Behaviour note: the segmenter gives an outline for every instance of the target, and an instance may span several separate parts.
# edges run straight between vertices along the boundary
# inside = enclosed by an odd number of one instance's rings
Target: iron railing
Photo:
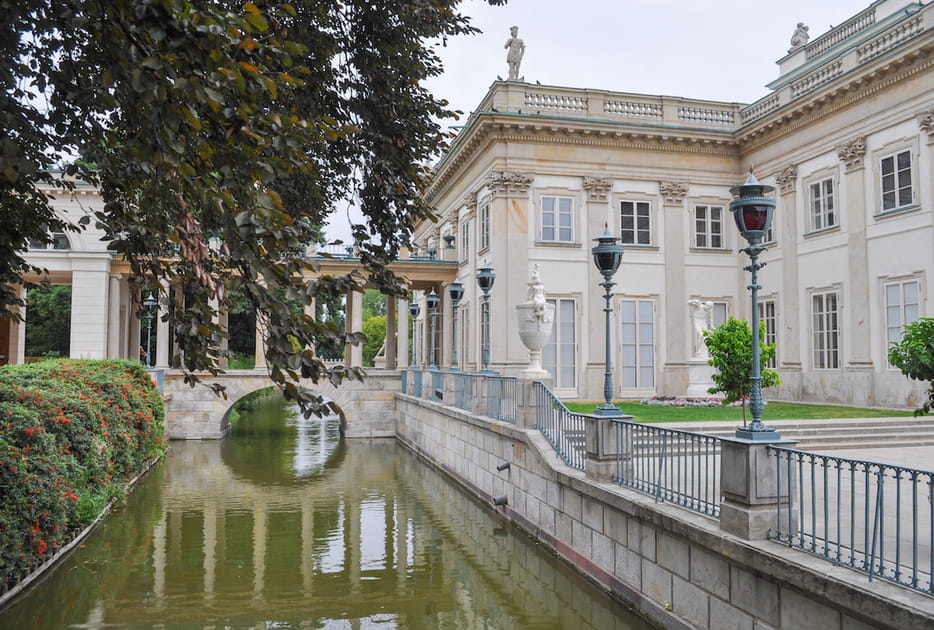
[[[767,452],[776,458],[778,495],[787,494],[790,502],[777,510],[776,526],[769,533],[769,538],[867,573],[870,580],[879,577],[933,595],[932,570],[934,562],[934,506],[931,493],[934,473],[887,464],[830,456],[770,445]]]
[[[558,454],[564,462],[573,468],[583,471],[585,459],[585,431],[586,415],[572,412],[555,396],[547,386],[540,382],[535,382],[534,386],[536,401],[536,423],[535,428],[539,430],[553,446]]]
[[[439,401],[443,401],[444,373],[436,368],[428,370],[431,375],[430,384],[431,388],[429,393],[428,400]]]
[[[719,518],[720,502],[720,438],[716,436],[645,425],[626,420],[614,420],[617,448],[617,466],[613,480],[620,485],[654,496],[657,502],[670,502],[713,518]]]
[[[412,388],[411,395],[420,398],[423,394],[423,378],[424,372],[420,369],[412,369]]]
[[[452,372],[451,376],[453,380],[454,394],[454,406],[465,411],[474,412],[474,400],[475,382],[478,376],[467,372]]]
[[[403,394],[407,394],[408,392],[407,386],[408,382],[408,370],[402,368],[401,372],[400,383],[400,390]]]
[[[486,415],[505,422],[515,423],[517,412],[517,391],[518,380],[514,377],[491,375],[484,375],[487,385],[487,404]]]

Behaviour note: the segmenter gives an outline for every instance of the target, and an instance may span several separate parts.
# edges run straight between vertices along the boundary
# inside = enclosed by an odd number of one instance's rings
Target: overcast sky
[[[516,25],[526,48],[520,71],[527,82],[574,87],[750,103],[768,94],[765,84],[778,77],[777,61],[786,54],[798,21],[808,25],[811,40],[871,5],[871,0],[511,0],[506,6],[492,7],[481,0],[465,0],[460,7],[484,33],[449,40],[446,47],[437,49],[445,65],[445,75],[428,83],[433,92],[466,114],[460,121],[447,121],[451,126],[465,123],[466,115],[480,103],[493,81],[508,74],[504,47],[511,25]],[[338,212],[327,230],[328,237],[348,239],[346,212]]]

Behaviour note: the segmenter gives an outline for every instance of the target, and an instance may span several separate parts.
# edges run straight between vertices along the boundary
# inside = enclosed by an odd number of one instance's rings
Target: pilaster
[[[687,332],[692,329],[689,325],[688,300],[685,277],[685,257],[687,245],[686,226],[689,218],[685,205],[685,199],[689,189],[689,183],[659,181],[659,191],[663,201],[662,215],[663,225],[663,249],[665,264],[665,315],[663,319],[665,328],[664,385],[665,393],[675,395],[685,394],[689,385],[687,360],[691,355],[691,340]]]
[[[846,210],[849,263],[845,299],[846,309],[845,354],[848,369],[872,370],[871,347],[871,325],[872,311],[869,304],[868,244],[866,237],[866,199],[864,161],[866,146],[865,137],[858,137],[838,149],[838,154],[845,167],[846,195]]]
[[[396,340],[397,330],[396,307],[396,297],[389,294],[386,298],[386,329],[384,345],[385,359],[385,365],[386,369],[397,369],[397,349]]]
[[[797,164],[788,164],[775,176],[779,191],[779,205],[777,212],[781,218],[781,228],[778,235],[782,256],[782,293],[780,301],[781,338],[777,349],[782,369],[800,370],[801,364],[800,328],[797,319],[801,309],[799,292],[798,227],[798,211],[796,204]]]

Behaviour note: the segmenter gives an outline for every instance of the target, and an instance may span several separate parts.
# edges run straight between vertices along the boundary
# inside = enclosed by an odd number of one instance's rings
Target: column
[[[111,274],[109,278],[108,306],[107,329],[107,357],[118,358],[122,356],[120,341],[122,337],[120,312],[121,308],[121,279],[123,277],[119,274]]]
[[[253,568],[254,572],[253,595],[254,601],[262,601],[265,584],[265,561],[267,538],[267,527],[268,511],[264,502],[259,500],[253,510]]]
[[[170,337],[171,335],[169,322],[163,317],[163,304],[159,303],[154,314],[157,331],[156,356],[155,367],[160,368],[165,368],[169,367],[169,355]],[[163,286],[165,300],[171,299],[171,288]]]
[[[397,332],[396,305],[396,298],[392,295],[386,295],[386,333],[384,342],[385,362],[385,368],[388,370],[393,370],[397,368],[397,353],[396,336]]]
[[[255,320],[255,361],[254,365],[255,369],[265,369],[267,366],[265,353],[266,341],[263,323],[263,314],[257,310]]]
[[[346,319],[350,322],[351,330],[357,332],[362,331],[362,292],[358,291],[354,291],[349,294],[350,302],[353,305],[350,309],[350,316]],[[350,351],[350,362],[347,367],[361,367],[363,362],[363,357],[362,353],[363,349],[362,345],[352,345]]]
[[[846,145],[838,148],[838,155],[845,166],[846,202],[840,205],[846,208],[846,228],[848,236],[849,267],[843,294],[840,298],[840,304],[845,304],[846,308],[842,309],[846,328],[843,332],[843,341],[849,383],[846,387],[852,397],[848,402],[852,404],[865,404],[873,399],[872,388],[871,328],[872,310],[869,303],[868,245],[866,237],[866,200],[864,158],[866,147],[864,137],[857,137]]]
[[[801,310],[799,286],[798,236],[799,236],[796,187],[797,177],[797,166],[789,163],[775,176],[779,191],[779,198],[776,213],[780,218],[780,229],[778,235],[778,244],[781,250],[782,282],[777,326],[780,330],[777,349],[780,368],[782,372],[782,387],[794,397],[799,397],[801,385],[801,313],[807,313]],[[806,315],[802,320],[807,321]]]
[[[409,323],[408,300],[398,299],[397,301],[398,321],[396,343],[396,353],[398,365],[405,366],[410,365],[409,341]]]
[[[689,189],[689,183],[661,181],[659,186],[663,201],[662,217],[664,222],[663,237],[665,267],[664,308],[665,316],[662,321],[665,337],[665,358],[662,391],[674,395],[686,393],[690,385],[688,361],[693,352],[685,275],[685,258],[688,245],[685,228],[689,221],[689,213],[685,206],[685,199]]]
[[[9,355],[8,359],[9,363],[22,364],[25,359],[25,332],[26,326],[21,322],[10,319],[9,351]],[[19,297],[25,305],[27,295],[27,291],[23,286],[18,289]],[[22,305],[20,312],[23,318],[28,317],[27,306]]]
[[[108,322],[110,297],[110,259],[96,256],[82,256],[80,254],[72,259],[71,339],[69,356],[73,358],[102,359],[107,356],[108,344]]]
[[[453,309],[447,285],[443,285],[440,289],[439,297],[442,299],[439,304],[438,323],[440,330],[439,342],[441,345],[439,367],[443,369],[447,369],[451,367],[453,348]]]

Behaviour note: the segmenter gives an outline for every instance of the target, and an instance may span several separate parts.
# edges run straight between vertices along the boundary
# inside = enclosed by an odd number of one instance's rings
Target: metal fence
[[[423,378],[424,372],[420,369],[412,369],[412,388],[411,395],[421,398],[423,389]]]
[[[400,385],[400,389],[401,393],[406,394],[408,393],[408,370],[404,369],[401,370]]]
[[[584,470],[585,452],[585,421],[586,415],[572,412],[555,396],[547,386],[540,382],[535,382],[536,412],[536,423],[535,428],[540,430],[566,464],[578,470]]]
[[[487,384],[486,415],[505,422],[516,423],[517,399],[518,379],[513,377],[490,375],[484,375]]]
[[[625,420],[614,420],[617,448],[617,468],[613,480],[623,486],[654,496],[657,501],[670,502],[713,518],[719,518],[720,502],[720,438],[716,436],[645,425]]]
[[[788,492],[791,508],[779,509],[775,528],[769,531],[769,538],[867,573],[870,580],[879,577],[933,595],[932,572],[934,565],[934,506],[931,499],[934,473],[892,465],[818,454],[770,445],[768,453],[775,457],[779,494]]]
[[[428,399],[435,401],[443,401],[444,377],[444,372],[436,369],[430,369],[431,378],[430,383],[431,387]]]
[[[451,376],[453,380],[454,394],[454,406],[460,409],[471,412],[475,411],[474,405],[475,385],[478,376],[467,372],[452,372]]]

